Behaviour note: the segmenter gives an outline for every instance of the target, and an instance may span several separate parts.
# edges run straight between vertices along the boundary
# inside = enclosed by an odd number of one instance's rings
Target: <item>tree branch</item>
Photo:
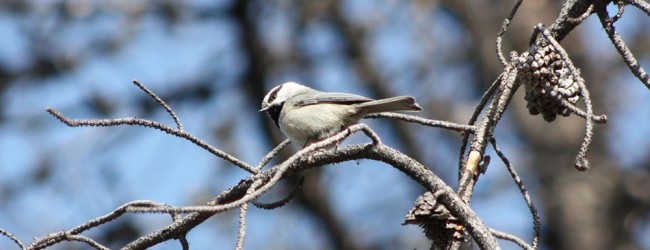
[[[435,127],[447,129],[462,133],[474,132],[476,128],[470,125],[458,124],[446,121],[428,119],[416,116],[397,113],[385,112],[387,113],[379,113],[367,115],[364,118],[376,119],[381,118],[386,118],[395,119],[407,122],[415,123],[431,127]]]
[[[92,126],[101,127],[106,127],[124,125],[135,125],[153,128],[178,137],[183,138],[206,150],[216,156],[228,161],[250,173],[255,173],[255,169],[248,164],[223,151],[192,135],[182,130],[172,128],[160,123],[149,120],[138,118],[96,119],[89,120],[81,119],[70,120],[52,107],[47,107],[46,111],[70,127]]]
[[[497,35],[496,40],[496,50],[498,59],[504,68],[508,66],[508,63],[502,52],[502,41],[503,37],[505,34],[509,25],[517,11],[523,0],[518,0],[513,7],[511,11],[504,21],[501,26],[501,28]]]
[[[470,234],[483,249],[497,249],[498,245],[478,216],[455,194],[453,190],[427,168],[416,161],[398,151],[381,144],[374,144],[354,145],[339,149],[310,153],[319,148],[325,147],[343,139],[354,131],[363,130],[367,126],[359,124],[323,141],[315,143],[303,149],[281,164],[242,181],[237,185],[225,191],[204,206],[198,207],[188,207],[176,209],[166,208],[141,208],[129,210],[133,212],[189,212],[198,211],[202,213],[192,213],[184,218],[162,229],[128,244],[124,249],[139,249],[149,247],[169,239],[180,231],[187,231],[208,218],[215,213],[240,206],[254,199],[269,188],[281,178],[293,173],[307,169],[344,161],[366,158],[385,162],[403,172],[430,190],[442,190],[441,201],[461,222],[467,224]],[[266,182],[260,188],[247,195],[246,190],[256,181]]]
[[[490,228],[490,230],[491,234],[500,239],[507,240],[512,242],[518,245],[522,248],[528,250],[532,250],[537,249],[537,246],[532,246],[528,245],[525,241],[516,236]]]
[[[164,204],[151,201],[138,200],[127,203],[121,206],[112,212],[108,214],[94,219],[80,225],[68,231],[55,233],[49,235],[39,239],[35,239],[26,249],[41,249],[63,241],[70,240],[70,237],[81,234],[83,232],[93,228],[104,224],[116,219],[126,212],[127,208],[132,207],[161,206],[169,206]]]
[[[298,193],[302,188],[305,179],[302,175],[298,180],[298,182],[288,196],[278,201],[270,203],[263,203],[256,201],[252,201],[253,205],[261,209],[270,210],[278,208],[283,206],[289,203]]]
[[[630,70],[646,87],[646,88],[650,89],[650,77],[642,67],[638,63],[636,59],[632,53],[629,49],[624,41],[617,32],[614,26],[615,19],[610,19],[606,8],[606,4],[600,2],[596,7],[596,12],[598,16],[602,26],[605,30],[609,38],[614,46],[622,57],[624,61]]]
[[[500,158],[503,162],[511,176],[511,177],[519,189],[531,213],[533,221],[533,241],[532,248],[536,250],[539,246],[539,242],[541,238],[541,226],[540,217],[538,211],[531,198],[523,182],[505,155],[498,146],[495,139],[493,137],[490,141],[495,151]]]
[[[290,139],[285,139],[285,140],[264,156],[260,162],[255,168],[255,173],[257,173],[262,170],[263,167],[273,158],[284,148],[291,143]]]
[[[176,124],[177,125],[177,129],[182,131],[184,129],[183,128],[182,124],[174,111],[159,97],[153,92],[147,88],[137,80],[133,80],[132,82],[143,91],[152,98],[164,108],[170,115]]]
[[[589,12],[593,2],[592,0],[568,0],[563,3],[562,8],[558,17],[553,24],[549,26],[549,30],[554,38],[558,41],[562,41],[571,31],[581,23],[576,22],[572,22],[576,17],[580,17],[584,15]]]
[[[623,1],[638,8],[644,12],[648,15],[650,15],[650,5],[648,2],[641,0],[625,0]]]
[[[0,234],[1,234],[7,237],[15,243],[21,249],[25,249],[25,247],[22,241],[20,240],[12,234],[5,230],[1,228],[0,229]]]
[[[485,116],[479,121],[475,135],[473,140],[468,158],[460,173],[458,193],[460,197],[462,197],[465,202],[469,203],[472,192],[479,173],[479,164],[489,141],[497,124],[516,90],[520,85],[519,81],[516,81],[517,69],[514,67],[508,67],[505,72],[501,75],[500,85],[498,91],[490,104],[487,108]]]

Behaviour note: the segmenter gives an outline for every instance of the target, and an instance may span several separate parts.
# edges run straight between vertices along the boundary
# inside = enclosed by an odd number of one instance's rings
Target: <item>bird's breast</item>
[[[339,132],[349,126],[358,122],[360,118],[355,117],[353,108],[348,105],[328,104],[319,104],[297,107],[290,109],[284,109],[280,115],[280,119],[279,126],[282,132],[292,140],[296,144],[303,146],[308,142],[310,143],[324,139]]]

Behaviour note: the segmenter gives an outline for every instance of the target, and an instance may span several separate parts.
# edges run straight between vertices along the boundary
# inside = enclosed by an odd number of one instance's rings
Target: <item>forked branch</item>
[[[256,173],[254,167],[219,149],[196,137],[186,132],[182,129],[182,125],[175,114],[168,105],[140,83],[134,80],[134,84],[144,91],[162,105],[173,118],[177,125],[177,128],[173,128],[157,122],[145,119],[131,117],[129,118],[103,119],[76,119],[72,120],[66,117],[52,107],[47,107],[46,111],[70,127],[91,126],[104,127],[124,125],[135,125],[153,128],[178,137],[185,139],[206,150],[216,156],[232,163],[250,173]]]

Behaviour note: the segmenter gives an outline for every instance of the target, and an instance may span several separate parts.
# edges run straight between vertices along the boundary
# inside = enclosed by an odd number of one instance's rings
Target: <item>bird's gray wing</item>
[[[350,94],[344,93],[320,93],[310,98],[306,98],[299,101],[296,103],[300,106],[304,106],[318,104],[322,103],[345,104],[353,104],[366,102],[373,101],[373,99],[357,95]]]

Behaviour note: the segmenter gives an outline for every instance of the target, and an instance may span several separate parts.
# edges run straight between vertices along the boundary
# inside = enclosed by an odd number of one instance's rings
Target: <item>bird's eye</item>
[[[279,86],[272,90],[269,96],[268,103],[272,103],[277,97],[277,95],[279,91],[282,87],[282,86],[283,85]]]
[[[270,98],[271,101],[276,99],[277,97],[277,91],[275,92],[273,92]]]

